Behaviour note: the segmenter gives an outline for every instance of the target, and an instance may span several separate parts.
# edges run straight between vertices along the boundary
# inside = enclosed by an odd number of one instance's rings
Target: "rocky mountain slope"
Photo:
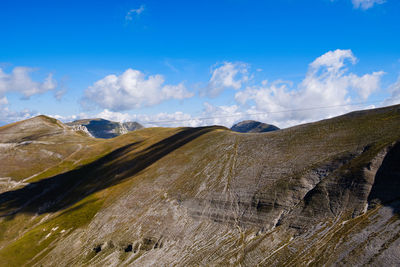
[[[15,158],[7,163],[0,162],[1,176],[6,177],[11,184],[0,196],[0,266],[84,266],[249,266],[354,265],[391,266],[400,264],[400,142],[400,105],[385,108],[350,113],[336,118],[262,134],[240,134],[221,127],[181,128],[150,128],[142,129],[111,139],[93,139],[73,131],[63,130],[59,122],[46,117],[37,118],[0,128],[2,156]],[[21,124],[30,124],[35,133],[18,131]],[[46,150],[38,161],[32,154],[42,150]]]
[[[82,130],[88,132],[92,136],[96,138],[111,138],[136,130],[143,128],[143,126],[136,122],[124,122],[126,123],[115,122],[103,119],[98,118],[96,119],[88,119],[78,120],[65,124],[72,127],[75,129]]]
[[[279,128],[273,125],[266,124],[261,122],[250,120],[246,120],[233,125],[231,128],[232,131],[243,133],[254,133],[267,132],[279,130]]]

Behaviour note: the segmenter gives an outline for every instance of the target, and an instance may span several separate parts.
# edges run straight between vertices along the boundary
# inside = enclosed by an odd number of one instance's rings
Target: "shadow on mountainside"
[[[387,206],[392,206],[394,213],[400,213],[400,142],[397,142],[393,147],[387,154],[384,159],[376,175],[375,180],[368,198],[369,205],[373,206],[378,203]]]
[[[71,171],[51,177],[29,184],[22,188],[0,194],[0,216],[2,217],[16,214],[17,213],[38,213],[55,212],[70,206],[81,200],[87,196],[93,193],[117,184],[138,173],[170,153],[202,135],[217,129],[225,129],[224,127],[209,127],[187,128],[145,149],[129,154],[139,146],[140,142],[132,143],[117,149],[103,157],[91,163]]]

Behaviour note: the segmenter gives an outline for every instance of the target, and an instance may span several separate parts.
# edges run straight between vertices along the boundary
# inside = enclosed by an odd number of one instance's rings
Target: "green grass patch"
[[[63,237],[62,230],[66,230],[70,234],[73,230],[88,224],[103,205],[103,200],[98,199],[95,195],[91,195],[62,212],[52,219],[30,230],[16,241],[11,244],[0,251],[0,266],[21,266],[29,263],[29,265],[39,261],[41,259],[51,251],[50,245],[55,240]]]

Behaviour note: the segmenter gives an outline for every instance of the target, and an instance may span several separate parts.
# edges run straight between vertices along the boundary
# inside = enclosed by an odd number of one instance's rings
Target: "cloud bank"
[[[217,124],[231,127],[235,122],[246,119],[252,119],[274,124],[280,127],[287,127],[339,115],[357,109],[365,108],[355,104],[367,100],[371,94],[379,90],[383,71],[379,71],[358,75],[349,71],[348,67],[357,63],[357,59],[351,51],[338,49],[323,54],[309,64],[307,73],[301,82],[295,85],[292,81],[285,81],[279,80],[271,82],[264,80],[258,84],[248,85],[253,77],[248,64],[231,62],[225,62],[212,70],[211,75],[207,89],[209,97],[216,96],[226,89],[236,90],[235,97],[236,105],[213,105],[207,102],[203,103],[203,110],[201,114],[195,117],[180,111],[173,113],[161,113],[154,115],[134,115],[118,112],[127,109],[144,105],[154,105],[166,99],[174,98],[182,99],[191,95],[182,87],[178,86],[162,85],[164,80],[157,76],[146,77],[138,71],[129,70],[120,76],[108,76],[94,85],[88,92],[88,96],[100,103],[104,110],[97,116],[118,121],[128,121],[137,120],[148,126],[196,126]],[[393,98],[400,94],[400,82],[391,86]]]
[[[356,74],[350,71],[349,67],[357,63],[357,59],[351,50],[345,50],[337,49],[326,53],[318,57],[309,64],[306,74],[302,80],[298,83],[280,80],[272,81],[264,80],[260,82],[254,81],[254,74],[247,63],[229,62],[214,66],[211,72],[207,88],[207,96],[211,98],[216,97],[226,89],[234,90],[234,98],[235,104],[227,105],[214,105],[204,100],[202,112],[196,116],[180,111],[167,113],[161,112],[152,115],[140,114],[133,114],[126,112],[143,107],[154,106],[171,99],[176,99],[180,100],[192,97],[193,93],[189,92],[183,83],[174,85],[166,84],[163,75],[146,75],[140,71],[132,69],[128,69],[119,75],[109,75],[97,81],[85,90],[85,100],[104,110],[94,116],[116,121],[138,121],[147,126],[198,126],[215,124],[230,127],[238,121],[246,119],[253,119],[276,125],[282,128],[336,116],[353,110],[366,108],[365,103],[373,93],[379,91],[384,71],[376,71],[368,73]],[[43,82],[32,81],[28,74],[31,69],[15,68],[11,74],[0,73],[0,121],[7,116],[16,120],[26,118],[35,113],[29,111],[13,112],[4,107],[8,102],[5,93],[13,91],[19,92],[26,97],[51,90],[57,85],[50,74]],[[391,95],[383,104],[387,105],[399,103],[400,93],[400,78],[388,88]],[[63,120],[93,117],[85,114],[74,116],[64,117],[56,115],[55,117]],[[218,103],[226,96],[219,96]]]

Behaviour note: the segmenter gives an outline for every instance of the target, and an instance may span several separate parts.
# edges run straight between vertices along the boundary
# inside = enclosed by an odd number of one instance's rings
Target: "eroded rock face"
[[[90,133],[86,127],[86,126],[78,124],[79,125],[74,125],[70,126],[71,129],[78,132],[82,132],[91,137],[93,137],[91,133]]]
[[[382,155],[381,165],[375,175],[373,186],[370,193],[368,197],[368,201],[374,204],[378,203],[381,204],[390,203],[400,198],[400,143],[396,143],[386,154]],[[376,164],[372,164],[367,166],[368,171],[376,170]]]

